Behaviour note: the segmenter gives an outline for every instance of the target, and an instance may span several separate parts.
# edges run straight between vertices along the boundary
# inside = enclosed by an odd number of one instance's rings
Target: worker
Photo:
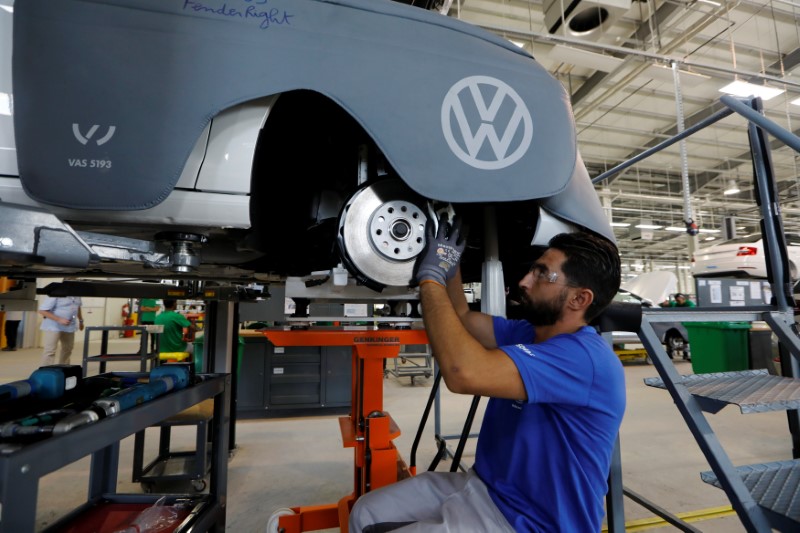
[[[144,326],[155,324],[155,319],[156,315],[160,310],[157,299],[139,299],[139,310],[138,320],[139,324]],[[157,338],[155,334],[151,334],[150,337],[150,351],[153,352],[157,349]]]
[[[159,353],[165,353],[186,352],[193,353],[193,345],[184,341],[184,329],[188,329],[191,333],[197,331],[196,326],[180,313],[176,312],[177,301],[173,299],[164,299],[163,303],[165,311],[157,315],[155,319],[155,325],[159,325],[163,326],[163,331],[160,336],[159,345]]]
[[[41,326],[44,346],[42,366],[57,364],[69,364],[74,344],[74,337],[77,330],[83,331],[84,325],[81,308],[82,302],[81,297],[46,297],[39,307],[39,314],[44,317]],[[61,347],[59,355],[56,360],[56,352],[60,341]]]
[[[669,300],[665,301],[660,304],[661,307],[696,307],[696,304],[692,300],[688,299],[686,295],[682,293],[676,293],[673,300]]]
[[[6,338],[6,345],[1,351],[17,351],[17,341],[19,325],[23,318],[23,311],[5,311],[5,317],[4,334]]]
[[[16,351],[19,326],[23,318],[23,311],[6,311],[5,316],[4,333],[6,340],[6,345],[1,351]],[[11,280],[11,285],[8,290],[10,291],[14,291],[22,289],[24,285],[22,281],[16,280]]]
[[[617,249],[610,241],[586,232],[557,235],[519,283],[522,303],[527,308],[527,320],[510,320],[469,310],[463,291],[459,264],[465,245],[458,218],[451,224],[442,216],[436,232],[428,222],[426,249],[417,259],[415,279],[419,284],[425,329],[445,383],[452,392],[490,397],[478,439],[475,463],[469,472],[426,472],[368,493],[357,499],[349,519],[349,532],[395,531],[481,531],[504,532],[559,531],[600,531],[604,514],[604,503],[612,453],[625,408],[624,372],[618,358],[589,322],[610,303],[620,284],[620,262]]]

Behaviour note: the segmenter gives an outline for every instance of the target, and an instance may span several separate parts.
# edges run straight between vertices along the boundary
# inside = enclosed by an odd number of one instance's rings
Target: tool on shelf
[[[94,401],[89,408],[75,414],[66,417],[57,422],[53,429],[53,434],[63,434],[77,427],[92,423],[112,415],[129,409],[163,395],[170,391],[183,389],[190,384],[192,366],[189,364],[167,364],[151,370],[149,382],[137,384],[106,397]]]
[[[80,366],[74,365],[52,365],[39,368],[27,379],[0,385],[0,402],[6,402],[29,396],[35,396],[42,399],[57,399],[64,395],[65,391],[74,389],[79,383],[82,378],[82,370]]]

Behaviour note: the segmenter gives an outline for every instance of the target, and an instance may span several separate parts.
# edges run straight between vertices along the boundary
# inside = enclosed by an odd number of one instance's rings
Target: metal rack
[[[150,333],[146,326],[90,326],[85,329],[85,336],[83,356],[83,375],[87,377],[88,363],[95,362],[100,364],[99,373],[106,373],[106,364],[109,362],[132,361],[140,361],[140,371],[143,372],[147,371],[147,362],[150,361],[150,369],[155,366],[158,355],[158,350],[151,352],[148,349],[148,337]],[[133,354],[112,354],[108,353],[109,339],[109,331],[138,331],[141,333],[140,338],[140,348],[138,352]],[[92,331],[98,331],[102,332],[100,354],[92,356],[89,355],[90,337]]]
[[[157,457],[144,466],[145,431],[138,432],[135,437],[132,482],[140,482],[144,492],[154,492],[154,488],[160,483],[175,481],[190,481],[195,490],[199,492],[205,490],[207,484],[204,478],[209,474],[210,464],[208,439],[213,413],[209,406],[210,400],[206,400],[188,410],[166,419],[157,424],[159,428],[159,444]],[[171,429],[176,426],[192,426],[196,427],[195,451],[170,451],[171,437]]]
[[[40,478],[88,455],[92,457],[87,501],[51,526],[47,531],[61,531],[68,524],[102,503],[155,503],[160,495],[134,494],[116,494],[120,445],[122,439],[157,423],[207,399],[213,398],[214,406],[210,479],[210,490],[206,496],[184,495],[200,502],[188,519],[192,521],[192,531],[225,531],[225,503],[227,492],[228,414],[230,399],[230,376],[221,374],[202,375],[203,381],[185,389],[176,391],[105,419],[61,435],[20,447],[20,449],[0,456],[0,503],[3,507],[0,522],[0,533],[12,533],[35,530],[37,497]]]
[[[432,357],[429,345],[423,345],[424,351],[415,350],[409,351],[402,350],[397,358],[392,359],[393,368],[387,368],[386,373],[398,378],[403,377],[410,377],[413,386],[415,378],[421,376],[429,379],[433,374],[433,368]],[[403,346],[404,349],[409,347]]]

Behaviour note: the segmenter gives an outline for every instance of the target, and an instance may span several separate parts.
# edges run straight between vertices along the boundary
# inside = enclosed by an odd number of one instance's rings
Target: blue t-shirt
[[[625,385],[622,365],[606,341],[591,327],[583,327],[577,333],[559,335],[540,343],[534,343],[535,329],[527,322],[494,317],[495,338],[498,345],[515,363],[523,380],[528,398],[527,402],[492,398],[487,405],[477,445],[475,469],[486,485],[494,502],[517,532],[597,532],[601,529],[611,456],[625,408]]]

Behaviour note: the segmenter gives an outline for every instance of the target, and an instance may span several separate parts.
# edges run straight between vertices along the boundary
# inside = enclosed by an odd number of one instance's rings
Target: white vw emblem
[[[86,134],[87,135],[83,135],[80,130],[80,125],[73,122],[72,127],[73,134],[77,141],[84,145],[86,145],[90,139],[92,139],[100,126],[98,125],[92,125]],[[98,146],[101,146],[110,140],[114,134],[116,129],[115,125],[111,125],[104,136],[95,141]]]
[[[505,82],[489,76],[472,76],[463,79],[454,84],[446,94],[442,104],[441,117],[443,133],[449,147],[457,157],[469,165],[478,169],[493,170],[501,169],[511,165],[520,159],[529,148],[533,133],[531,114],[520,96]],[[469,110],[473,124],[481,121],[474,133],[465,109]],[[481,92],[481,86],[487,86],[491,91]],[[483,94],[490,95],[491,100],[487,104]],[[453,132],[453,124],[457,125],[458,135]],[[489,149],[483,149],[488,140]]]

